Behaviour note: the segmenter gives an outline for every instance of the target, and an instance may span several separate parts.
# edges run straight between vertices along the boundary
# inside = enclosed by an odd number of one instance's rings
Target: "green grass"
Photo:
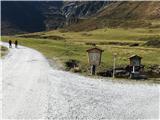
[[[2,41],[7,41],[10,39],[14,40],[17,39],[21,45],[31,47],[39,51],[45,55],[48,59],[52,59],[63,64],[70,59],[74,59],[80,61],[80,67],[84,70],[81,72],[85,72],[88,71],[89,66],[88,64],[88,60],[86,50],[92,46],[85,44],[94,42],[98,44],[96,45],[104,50],[102,57],[102,63],[100,67],[98,69],[99,71],[105,68],[107,68],[112,67],[113,61],[113,53],[117,53],[118,54],[116,63],[118,67],[119,66],[130,64],[129,63],[128,57],[134,54],[137,54],[143,57],[142,62],[145,66],[148,66],[152,64],[160,64],[160,56],[157,55],[160,53],[160,49],[159,48],[147,47],[142,45],[146,42],[147,42],[149,37],[153,37],[158,36],[160,32],[160,28],[150,29],[152,28],[144,29],[146,28],[126,29],[121,28],[113,29],[106,28],[102,29],[98,29],[93,31],[85,32],[67,32],[60,30],[51,31],[47,32],[43,32],[28,34],[26,34],[26,36],[31,35],[36,35],[36,38],[24,38],[23,39],[24,35],[14,36],[2,36]],[[53,37],[51,37],[48,39],[38,39],[37,36],[41,36],[40,38],[42,38],[42,36],[57,36],[64,38],[63,40],[49,39]],[[116,45],[112,44],[108,44],[109,42],[122,43],[130,43],[125,45],[118,44]],[[133,44],[134,43],[139,43],[139,46],[135,47],[130,47],[129,44]]]
[[[83,62],[84,58],[85,60],[86,58],[87,60],[85,50],[88,48],[85,46],[80,46],[76,44],[68,42],[52,40],[41,39],[25,38],[11,37],[3,36],[2,39],[2,41],[8,41],[10,39],[14,40],[18,40],[19,42],[19,44],[33,48],[41,52],[49,59],[55,59],[59,62],[63,63],[69,59],[76,59],[80,60],[81,57]]]
[[[57,30],[44,33],[37,33],[40,35],[45,36],[58,35],[58,36],[66,38],[67,41],[76,42],[83,42],[81,43],[88,42],[108,42],[112,41],[119,42],[135,42],[144,43],[148,37],[150,37],[159,36],[160,32],[160,28],[152,29],[136,28],[138,29],[129,29],[119,28],[115,29],[107,28],[103,28],[105,29],[100,29],[87,32],[62,32]]]
[[[1,58],[7,54],[8,52],[8,48],[4,46],[1,46],[0,44],[0,49],[1,57],[0,55]]]

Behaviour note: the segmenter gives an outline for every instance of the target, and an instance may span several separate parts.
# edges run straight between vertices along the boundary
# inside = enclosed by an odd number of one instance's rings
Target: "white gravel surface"
[[[93,120],[104,119],[124,120],[133,119],[159,119],[159,98],[160,94],[158,85],[136,84],[132,85],[132,84],[117,83],[113,82],[107,78],[105,80],[99,79],[93,79],[70,73],[55,69],[49,66],[48,62],[42,54],[32,49],[25,47],[20,46],[18,49],[12,48],[9,53],[4,59],[0,60],[2,64],[0,64],[2,69],[2,89],[0,92],[3,96],[3,99],[0,99],[2,103],[2,111],[3,119],[45,119],[62,119],[66,120],[75,119]]]

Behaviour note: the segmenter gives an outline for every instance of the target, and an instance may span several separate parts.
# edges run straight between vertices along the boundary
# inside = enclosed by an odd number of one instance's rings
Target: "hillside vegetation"
[[[104,52],[102,56],[102,63],[98,70],[100,71],[106,68],[111,68],[113,63],[113,54],[116,53],[118,54],[117,61],[117,66],[121,66],[129,64],[129,62],[128,57],[129,57],[134,54],[137,54],[143,57],[142,62],[146,67],[147,68],[152,65],[159,64],[160,58],[158,55],[160,53],[160,49],[157,47],[147,45],[150,39],[151,38],[157,41],[160,41],[160,35],[159,37],[160,30],[159,28],[153,29],[145,29],[141,28],[131,29],[124,29],[120,28],[114,29],[105,28],[103,29],[99,29],[88,32],[66,32],[62,30],[51,31],[47,32],[43,32],[28,34],[19,35],[10,37],[4,36],[2,38],[3,41],[8,41],[9,39],[13,40],[17,39],[21,45],[27,46],[36,49],[44,54],[47,58],[51,60],[55,60],[65,65],[65,63],[71,59],[79,61],[79,67],[83,73],[89,70],[89,65],[87,59],[87,55],[86,50],[91,47],[92,43],[96,43],[96,45],[104,50]]]
[[[147,2],[127,1],[128,2],[120,1],[116,2],[111,2],[107,3],[103,2],[66,2],[63,8],[65,15],[73,16],[71,18],[67,18],[65,22],[70,21],[69,25],[64,25],[63,28],[54,30],[39,32],[25,34],[21,34],[12,36],[2,36],[3,41],[13,40],[18,40],[20,44],[26,46],[31,47],[43,53],[50,61],[54,60],[62,64],[64,69],[69,70],[73,70],[67,67],[69,63],[74,61],[78,67],[78,72],[88,74],[90,67],[88,63],[88,57],[86,51],[87,49],[92,47],[93,43],[104,50],[102,57],[102,63],[98,68],[97,72],[104,71],[104,69],[112,68],[113,62],[113,54],[117,52],[116,66],[119,67],[128,65],[129,63],[128,57],[134,54],[140,55],[142,58],[142,64],[145,65],[145,69],[149,70],[153,68],[154,65],[154,71],[156,68],[156,73],[160,72],[159,71],[160,61],[160,57],[159,55],[160,51],[159,46],[160,48],[160,2],[152,1]],[[46,24],[51,25],[55,25],[63,19],[58,20],[57,16],[54,20],[50,19]],[[49,13],[55,8],[51,8],[51,11],[47,9],[47,15],[54,17],[54,15]],[[92,9],[97,5],[96,11],[92,11]],[[45,7],[47,7],[49,3],[45,3]],[[85,9],[83,9],[80,13],[81,7]],[[78,11],[73,14],[74,10]],[[56,10],[60,9],[56,7]],[[64,13],[59,11],[58,13]],[[90,13],[86,12],[90,10]],[[62,3],[60,6],[62,7]],[[82,11],[84,11],[83,15]],[[78,7],[75,6],[78,5]]]

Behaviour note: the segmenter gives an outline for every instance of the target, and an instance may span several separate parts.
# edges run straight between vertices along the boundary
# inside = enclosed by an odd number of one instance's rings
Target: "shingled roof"
[[[88,52],[94,49],[96,49],[102,52],[105,51],[101,49],[95,46],[95,47],[85,50]]]
[[[143,58],[137,55],[133,55],[129,57],[129,59],[136,58],[142,59]]]

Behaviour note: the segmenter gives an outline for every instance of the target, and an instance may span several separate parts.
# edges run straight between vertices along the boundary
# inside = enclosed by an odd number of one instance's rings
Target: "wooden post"
[[[96,67],[97,66],[93,65],[91,67],[91,75],[95,75],[96,71]]]
[[[115,78],[115,74],[116,62],[116,58],[117,54],[115,52],[113,60],[113,78]]]
[[[135,73],[135,66],[133,66],[133,71],[131,72]]]

